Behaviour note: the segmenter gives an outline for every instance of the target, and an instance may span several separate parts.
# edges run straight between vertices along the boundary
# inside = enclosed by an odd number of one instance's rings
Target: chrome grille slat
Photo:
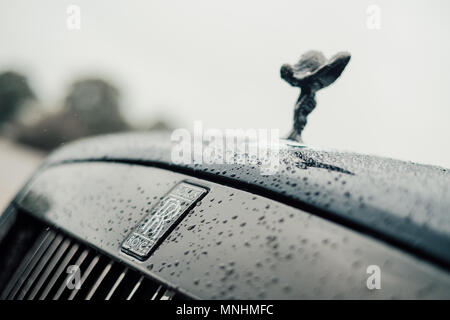
[[[57,281],[61,275],[66,269],[69,263],[79,248],[79,244],[73,244],[68,253],[48,283],[46,287],[39,298],[39,300],[44,300],[48,295],[53,288]]]
[[[84,283],[89,276],[92,271],[98,262],[100,258],[99,254],[98,256],[97,254],[91,261],[85,272],[82,275],[80,282],[80,286],[83,286]],[[79,290],[81,290],[76,288],[72,290],[72,292],[69,297],[68,300],[73,300],[79,291]]]
[[[141,276],[134,286],[132,290],[128,296],[126,300],[131,300],[141,285],[144,279],[144,276]]]
[[[66,234],[44,226],[40,221],[24,213],[27,217],[27,229],[22,232],[30,232],[27,242],[21,242],[22,247],[17,250],[2,251],[0,254],[7,256],[12,252],[17,254],[12,259],[13,263],[8,266],[6,276],[8,280],[2,282],[0,299],[33,300],[37,299],[70,300],[115,300],[119,299],[128,300],[166,300],[182,297],[179,293],[156,281],[148,278],[145,274],[131,268],[127,264],[109,257],[75,240]],[[80,287],[71,289],[75,284],[73,276],[78,277]],[[79,269],[68,269],[76,265]],[[66,274],[74,271],[78,274]],[[13,232],[18,232],[16,226]]]
[[[50,245],[29,277],[16,299],[20,300],[24,299],[29,290],[31,289],[34,284],[36,280],[51,258],[61,243],[63,239],[63,235],[57,235],[53,240]]]
[[[119,276],[114,284],[108,293],[105,299],[106,300],[110,300],[110,299],[119,285],[126,275],[128,271],[128,268],[125,268]]]
[[[40,247],[42,246],[49,235],[49,229],[41,232],[34,244],[32,248],[28,251],[26,255],[22,261],[19,267],[9,282],[5,289],[4,289],[0,298],[2,300],[6,299],[10,294],[14,287],[17,283],[22,275],[25,271],[30,263],[38,252]]]
[[[110,261],[106,267],[104,269],[91,289],[85,298],[85,300],[90,300],[93,296],[101,284],[104,279],[111,269],[114,263],[113,261]]]
[[[71,242],[70,239],[65,239],[64,241],[59,247],[57,251],[53,256],[51,260],[43,271],[36,284],[35,284],[33,289],[29,295],[27,299],[29,300],[33,300],[38,293],[49,276],[69,246]]]
[[[166,289],[164,293],[160,299],[161,300],[172,300],[175,294],[175,292],[174,291],[170,289]]]
[[[163,289],[163,286],[161,285],[160,284],[156,291],[151,298],[151,300],[156,300],[160,293]]]
[[[80,266],[84,261],[88,255],[89,254],[89,250],[87,249],[85,249],[80,255],[75,263],[75,265],[76,265]],[[58,290],[55,295],[54,294],[53,300],[58,300],[65,290],[66,288],[66,280],[64,280],[62,284],[60,286]]]
[[[53,231],[49,231],[43,242],[39,247],[36,253],[29,262],[26,267],[23,273],[19,277],[18,281],[15,284],[15,286],[11,293],[9,294],[8,299],[14,299],[15,297],[30,274],[35,267],[46,250],[55,237],[55,233]]]

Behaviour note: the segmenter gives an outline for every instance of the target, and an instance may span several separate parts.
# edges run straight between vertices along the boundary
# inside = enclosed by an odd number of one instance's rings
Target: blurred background
[[[308,119],[303,138],[308,144],[378,155],[450,168],[450,91],[445,83],[450,66],[450,2],[442,0],[390,1],[345,0],[341,1],[207,1],[133,1],[0,0],[0,208],[4,206],[48,152],[60,145],[82,137],[104,133],[135,130],[169,130],[180,127],[191,129],[195,120],[201,120],[206,128],[276,128],[287,134],[292,124],[293,107],[299,92],[280,79],[279,68],[284,63],[295,63],[302,53],[311,49],[322,50],[328,57],[342,50],[351,52],[352,59],[340,80],[317,95],[318,106]]]

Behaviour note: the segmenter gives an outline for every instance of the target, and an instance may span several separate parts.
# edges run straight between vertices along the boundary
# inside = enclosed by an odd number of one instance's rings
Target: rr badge
[[[169,191],[143,220],[139,224],[135,230],[126,238],[122,245],[122,251],[141,260],[145,260],[163,239],[168,231],[174,227],[195,204],[198,201],[208,192],[208,189],[182,181]]]

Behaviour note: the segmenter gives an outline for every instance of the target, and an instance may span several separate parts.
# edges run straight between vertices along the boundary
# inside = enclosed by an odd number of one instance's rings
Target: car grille
[[[187,297],[144,275],[82,243],[61,232],[41,224],[24,213],[20,213],[18,218],[0,245],[0,271],[3,277],[3,286],[0,281],[0,299],[17,300],[158,300],[186,299]]]

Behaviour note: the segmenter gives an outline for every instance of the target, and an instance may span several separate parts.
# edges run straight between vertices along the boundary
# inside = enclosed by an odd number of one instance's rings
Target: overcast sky
[[[283,134],[288,132],[292,124],[293,107],[299,91],[280,80],[279,69],[282,63],[294,63],[303,52],[312,49],[321,50],[328,56],[343,50],[351,52],[352,59],[340,79],[330,87],[318,93],[318,106],[310,116],[304,135],[305,142],[315,145],[379,155],[450,167],[450,92],[447,81],[450,69],[450,1],[298,1],[192,1],[123,1],[0,0],[0,70],[13,69],[26,74],[33,88],[45,105],[56,105],[63,97],[72,81],[85,76],[102,76],[120,87],[125,114],[130,120],[151,122],[154,117],[171,118],[177,126],[191,128],[194,120],[202,120],[206,127],[231,128],[279,128]],[[67,16],[66,9],[72,3],[81,8],[81,30],[69,30],[66,25]],[[369,5],[377,5],[380,10],[380,29],[368,29],[367,24]]]

